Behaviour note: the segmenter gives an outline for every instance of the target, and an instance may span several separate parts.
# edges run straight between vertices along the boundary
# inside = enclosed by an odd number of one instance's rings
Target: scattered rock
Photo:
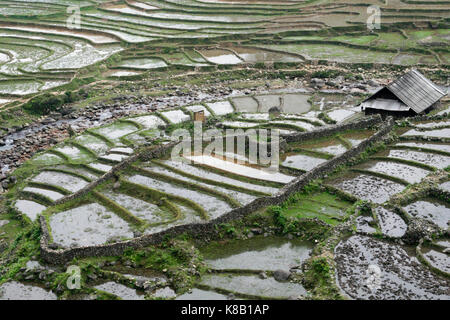
[[[287,281],[291,274],[289,271],[284,271],[286,270],[277,269],[279,270],[274,271],[273,275],[274,279],[281,282],[283,281]]]
[[[88,279],[93,280],[97,280],[98,278],[98,276],[94,274],[89,274],[87,275]]]
[[[439,227],[433,223],[419,218],[411,218],[408,224],[407,230],[403,238],[404,242],[408,244],[414,245],[418,244],[420,240],[427,237],[430,238],[435,234],[439,233]]]
[[[268,111],[269,114],[274,116],[278,116],[280,115],[282,111],[279,107],[275,106],[273,107],[271,107]]]
[[[143,235],[142,232],[138,231],[134,231],[133,234],[135,238],[141,237]]]
[[[51,243],[48,245],[49,249],[55,250],[59,249],[59,245],[55,243]]]

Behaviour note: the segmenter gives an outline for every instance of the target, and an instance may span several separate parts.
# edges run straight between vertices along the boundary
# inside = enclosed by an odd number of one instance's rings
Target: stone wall
[[[287,143],[294,142],[303,142],[307,140],[315,139],[326,136],[335,134],[343,131],[350,130],[357,130],[369,128],[379,124],[382,120],[381,116],[377,115],[365,118],[361,120],[340,125],[335,125],[323,127],[320,127],[312,131],[295,133],[290,135],[283,136]]]
[[[213,232],[217,225],[242,218],[264,207],[281,204],[292,194],[299,191],[310,182],[331,172],[338,166],[344,164],[351,158],[356,156],[372,143],[382,140],[384,136],[392,130],[394,123],[393,118],[388,118],[375,134],[343,154],[328,161],[308,172],[298,177],[281,189],[276,195],[269,197],[263,197],[256,199],[247,205],[233,210],[215,219],[205,222],[176,226],[160,232],[146,235],[126,241],[110,244],[64,249],[54,250],[49,248],[50,234],[45,217],[41,216],[40,221],[42,234],[41,239],[41,256],[47,263],[64,264],[75,258],[79,258],[95,256],[111,256],[120,255],[126,250],[131,248],[135,249],[162,242],[166,237],[173,237],[185,233],[196,235]],[[307,139],[313,139],[329,135],[346,130],[367,128],[381,123],[381,117],[377,116],[342,125],[338,125],[318,130],[314,132],[309,132],[291,135],[287,140],[292,141],[303,141]],[[114,167],[114,171],[103,176],[98,180],[104,181],[112,176],[119,170],[124,168],[137,159],[147,160],[161,156],[171,148],[173,143],[162,147],[144,151],[135,156],[129,158],[118,166]],[[89,185],[84,189],[75,194],[79,196],[93,189],[100,182],[96,182]]]
[[[392,117],[389,117],[386,121],[375,134],[341,155],[333,158],[319,165],[312,170],[305,173],[284,186],[278,193],[277,196],[283,201],[287,199],[292,194],[299,191],[310,182],[321,177],[326,174],[331,172],[339,166],[344,164],[352,158],[358,155],[370,145],[375,142],[382,140],[385,135],[391,131],[394,125],[394,121]],[[381,122],[381,117],[377,116],[378,117],[371,118],[355,123],[351,123],[341,126],[341,131],[344,130],[367,128]],[[336,127],[330,129],[331,134],[335,133]]]

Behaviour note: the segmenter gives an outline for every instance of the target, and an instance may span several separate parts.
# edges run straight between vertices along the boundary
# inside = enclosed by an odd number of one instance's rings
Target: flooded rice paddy
[[[279,282],[272,278],[262,279],[255,275],[232,275],[223,274],[219,275],[209,275],[204,277],[201,283],[202,287],[207,287],[213,290],[218,290],[237,294],[242,296],[251,298],[258,297],[273,299],[287,299],[291,297],[297,297],[306,295],[306,291],[301,284],[288,282],[284,283]]]
[[[435,138],[446,138],[450,137],[450,130],[449,128],[445,128],[443,129],[429,130],[423,131],[419,131],[415,129],[412,129],[404,133],[403,136],[407,137],[410,136],[428,137]]]
[[[52,153],[39,154],[41,162],[50,161],[53,154],[56,166],[47,162],[22,190],[24,196],[16,202],[16,209],[34,220],[41,213],[47,214],[52,247],[66,249],[114,243],[166,230],[174,226],[196,223],[219,217],[262,196],[274,195],[285,185],[302,174],[343,153],[373,135],[374,131],[346,132],[322,139],[298,143],[280,156],[283,167],[300,170],[271,171],[258,164],[238,164],[236,160],[248,160],[246,156],[216,152],[210,156],[186,156],[190,163],[178,162],[164,158],[151,161],[137,161],[127,168],[118,170],[113,179],[94,189],[100,196],[95,193],[56,212],[44,213],[47,204],[62,199],[66,193],[77,192],[121,162],[140,149],[147,136],[152,129],[159,129],[168,123],[180,124],[191,119],[190,111],[201,109],[208,115],[223,116],[239,112],[234,120],[220,119],[218,124],[241,127],[263,124],[265,126],[290,125],[293,132],[310,131],[329,125],[318,118],[318,113],[310,94],[277,92],[271,94],[240,97],[170,110],[161,110],[156,114],[134,116],[91,130],[55,147]],[[102,279],[89,287],[126,300],[139,300],[151,298],[174,299],[265,299],[309,298],[310,294],[299,279],[302,275],[302,266],[313,254],[314,242],[301,241],[294,236],[280,238],[253,227],[245,240],[214,240],[200,250],[209,273],[199,275],[186,293],[181,294],[171,282],[147,292],[118,282]],[[356,299],[449,299],[448,283],[415,257],[413,248],[358,235],[343,240],[336,248],[335,257],[338,283],[343,294]],[[431,172],[412,163],[418,162],[442,169],[447,167],[447,155],[428,150],[446,151],[446,144],[440,143],[403,141],[389,147],[384,156],[393,159],[372,159],[346,170],[337,178],[324,181],[359,199],[381,205],[406,188],[406,184],[419,183]],[[354,232],[403,239],[408,230],[408,222],[394,210],[374,206],[374,216],[362,215],[353,220],[355,200],[322,189],[299,197],[283,209],[283,214],[293,221],[309,221],[329,227],[351,222]],[[432,199],[410,203],[403,208],[410,216],[434,222],[444,230],[448,227],[448,205]],[[424,258],[435,268],[448,272],[446,254],[439,249],[422,248]],[[325,109],[329,117],[339,122],[352,118],[357,111],[328,105]],[[367,282],[373,264],[382,269],[380,289]],[[144,281],[143,272],[131,268],[117,272]],[[267,113],[271,107],[280,108],[281,114],[276,118]],[[279,280],[275,274],[281,270],[289,274],[288,280]],[[408,164],[396,162],[395,158],[413,162]],[[34,201],[27,199],[30,194],[38,195]],[[144,140],[131,139],[132,134]]]
[[[182,172],[206,179],[219,182],[225,185],[232,185],[240,187],[248,190],[252,190],[269,194],[277,193],[278,189],[272,187],[254,184],[236,179],[231,178],[225,175],[218,174],[202,168],[183,162],[167,160],[163,162],[163,163],[175,169],[182,170]]]
[[[402,159],[407,160],[415,161],[421,163],[427,164],[436,168],[443,169],[450,166],[450,156],[421,152],[409,150],[390,150],[388,156],[389,157]]]
[[[383,174],[404,180],[411,184],[417,183],[419,182],[430,173],[430,171],[420,168],[400,163],[391,162],[387,161],[370,161],[361,166],[357,168],[359,168],[370,171]]]
[[[23,189],[23,191],[38,194],[44,196],[48,198],[53,201],[60,199],[63,197],[64,197],[64,195],[58,192],[50,190],[39,188],[29,187],[27,187]]]
[[[172,123],[177,124],[186,121],[190,119],[189,115],[185,114],[180,110],[174,110],[172,111],[162,112],[161,114],[166,118],[168,119],[170,123]]]
[[[389,237],[399,238],[403,236],[407,229],[407,225],[403,219],[397,214],[389,210],[382,207],[377,207],[375,211],[380,225],[381,230],[383,234]]]
[[[227,300],[227,295],[222,294],[211,291],[194,288],[188,292],[177,297],[176,300],[210,300],[208,301],[215,300]]]
[[[145,58],[141,58],[143,59],[133,59],[123,60],[118,66],[127,68],[146,69],[154,69],[166,67],[167,65],[163,60],[159,59]]]
[[[269,170],[258,169],[230,162],[223,160],[210,156],[188,156],[187,159],[192,161],[196,164],[198,164],[218,169],[222,171],[228,172],[250,178],[272,182],[283,183],[287,183],[294,179],[294,177],[286,175],[282,173],[278,172],[272,172]]]
[[[75,138],[75,141],[80,144],[97,154],[102,154],[108,150],[109,148],[108,144],[103,140],[95,136],[88,134],[83,134]]]
[[[129,123],[119,122],[114,123],[114,124],[96,129],[97,130],[94,131],[110,140],[116,140],[116,141],[120,138],[137,130],[137,127]]]
[[[395,146],[404,146],[409,147],[426,149],[442,151],[449,153],[450,153],[450,146],[447,144],[432,143],[414,142],[399,142],[394,145]]]
[[[314,169],[317,166],[327,161],[326,159],[323,159],[310,156],[306,155],[299,154],[295,155],[288,155],[284,161],[283,160],[282,165],[291,168],[307,171]]]
[[[406,212],[413,217],[419,217],[426,220],[430,221],[434,223],[443,229],[447,229],[449,227],[450,219],[450,209],[448,205],[442,204],[435,201],[432,202],[428,201],[417,201],[404,207]]]
[[[85,187],[88,183],[87,181],[75,176],[60,172],[50,171],[45,171],[40,173],[32,179],[32,181],[48,185],[52,185],[61,188],[70,192],[75,192]]]
[[[133,238],[133,233],[128,224],[115,214],[99,204],[91,203],[52,215],[49,224],[52,232],[53,242],[63,247],[91,246],[119,240],[122,239]]]
[[[206,104],[213,114],[217,116],[221,116],[235,112],[233,107],[229,101],[220,101],[222,102],[206,103]]]
[[[431,249],[422,250],[422,253],[424,257],[427,261],[429,263],[435,268],[444,272],[449,273],[450,273],[450,266],[448,262],[449,256],[448,258],[448,253],[444,253]]]
[[[15,204],[15,208],[21,213],[27,216],[30,220],[34,221],[40,213],[42,213],[46,208],[46,207],[40,204],[33,201],[25,200],[18,200]]]
[[[423,299],[441,299],[448,300],[450,296],[448,279],[441,278],[430,271],[413,256],[411,249],[363,236],[353,236],[341,242],[335,249],[335,258],[337,265],[337,275],[339,286],[350,297],[356,299]]]
[[[220,50],[216,49],[217,50],[204,50],[199,52],[205,57],[205,59],[208,61],[215,64],[227,64],[229,65],[238,64],[242,62],[242,60],[232,52],[224,50]]]
[[[146,171],[158,173],[183,181],[205,187],[205,188],[217,191],[228,196],[232,198],[238,202],[242,205],[246,205],[256,199],[257,197],[253,196],[249,194],[232,190],[219,186],[201,182],[174,172],[163,167],[155,166],[146,166]]]
[[[96,286],[94,288],[101,291],[104,291],[118,297],[123,300],[144,300],[144,294],[142,293],[139,294],[135,289],[132,289],[124,285],[114,282],[110,281]]]
[[[112,166],[100,163],[91,163],[87,166],[89,167],[96,170],[103,172],[109,172],[112,168]]]
[[[137,217],[146,221],[150,223],[157,223],[169,220],[172,218],[172,214],[155,204],[150,203],[124,194],[108,191],[103,194],[130,212]]]
[[[301,265],[309,256],[312,249],[311,244],[303,241],[295,240],[288,241],[283,238],[273,238],[256,237],[245,241],[239,240],[231,241],[225,245],[213,244],[202,249],[206,263],[212,268],[216,270],[231,270],[235,269],[244,270],[261,270],[274,271],[278,269],[288,270],[294,267]]]
[[[444,64],[447,59],[448,31],[441,24],[445,18],[445,6],[438,3],[415,3],[413,10],[400,1],[380,4],[386,13],[385,22],[389,29],[368,36],[362,25],[367,21],[367,12],[357,3],[339,3],[335,6],[327,3],[292,1],[288,3],[277,1],[239,1],[238,13],[235,1],[208,1],[164,3],[129,1],[123,4],[83,2],[82,29],[71,29],[66,24],[66,9],[72,4],[64,0],[56,0],[52,2],[37,2],[30,6],[25,6],[22,1],[14,0],[5,4],[0,13],[6,17],[0,27],[2,42],[0,46],[0,69],[3,73],[16,75],[18,81],[27,82],[27,71],[52,79],[54,75],[63,79],[44,85],[38,80],[18,87],[10,82],[4,87],[0,86],[0,92],[9,95],[21,95],[39,92],[72,81],[71,76],[63,73],[98,66],[103,77],[123,78],[166,69],[177,70],[180,66],[187,69],[244,66],[283,64],[304,64],[309,60],[354,63],[379,63],[404,66],[421,64],[432,65]],[[428,27],[420,30],[407,24],[422,21],[435,23],[440,26],[434,30]],[[357,26],[351,35],[342,35],[335,28]],[[395,27],[390,26],[397,22],[405,22],[405,30],[400,31]],[[332,116],[341,121],[346,115],[341,112],[333,112]],[[433,46],[437,53],[431,52],[428,46]],[[411,15],[411,9],[418,15]],[[231,43],[228,37],[236,40]]]
[[[9,281],[11,282],[6,282],[0,285],[0,300],[56,300],[57,296],[53,293],[44,289],[39,286],[37,286],[30,284],[25,285],[21,283],[14,281]]]
[[[222,215],[227,212],[231,210],[232,208],[228,203],[216,197],[207,194],[192,190],[187,189],[180,185],[173,184],[163,181],[158,180],[148,177],[140,175],[132,175],[127,180],[133,183],[143,185],[149,188],[155,188],[161,191],[171,195],[177,196],[181,195],[197,203],[206,210],[211,218],[215,218]]]
[[[440,188],[448,192],[450,192],[450,181],[440,184]]]
[[[280,281],[270,276],[252,275],[246,274],[245,271],[259,271],[263,274],[272,271],[283,270],[287,272],[298,267],[309,257],[312,247],[308,242],[274,237],[268,238],[259,236],[248,240],[233,240],[224,244],[214,244],[207,246],[202,249],[208,266],[216,270],[216,274],[203,276],[198,285],[201,290],[196,289],[193,293],[205,298],[210,296],[217,299],[225,299],[224,293],[235,295],[239,298],[264,298],[283,299],[304,296],[306,291],[301,284],[288,281]],[[186,293],[181,299],[189,297]],[[235,269],[233,273],[228,272]]]
[[[354,173],[338,179],[333,183],[336,187],[361,199],[380,204],[386,202],[392,196],[402,191],[405,186],[401,184],[385,179],[378,177]]]

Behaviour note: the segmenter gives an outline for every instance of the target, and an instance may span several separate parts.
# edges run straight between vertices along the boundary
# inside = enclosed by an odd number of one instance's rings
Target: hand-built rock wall
[[[161,242],[168,237],[173,237],[185,233],[196,235],[213,232],[217,225],[239,219],[269,205],[278,205],[284,201],[292,194],[299,191],[310,182],[331,172],[337,167],[345,163],[350,159],[358,155],[370,145],[383,139],[384,136],[392,130],[394,123],[393,118],[388,118],[381,126],[375,134],[343,154],[332,159],[301,175],[285,186],[275,195],[270,197],[263,197],[256,199],[247,205],[233,210],[215,219],[205,222],[175,226],[163,231],[152,234],[147,234],[137,238],[117,243],[55,250],[49,248],[50,233],[45,217],[41,216],[40,221],[42,234],[41,239],[41,257],[49,263],[63,264],[75,258],[79,258],[95,256],[113,256],[120,255],[126,250],[131,248],[136,249]],[[355,130],[367,128],[378,125],[383,121],[379,115],[350,123],[323,128],[310,132],[298,133],[283,137],[289,142],[310,140],[330,135],[347,130]],[[106,173],[97,181],[90,184],[78,192],[64,198],[62,202],[70,200],[87,193],[101,183],[112,177],[119,171],[125,168],[133,162],[139,159],[147,160],[159,157],[167,152],[175,144],[171,144],[149,149],[127,159],[113,168],[111,172]]]

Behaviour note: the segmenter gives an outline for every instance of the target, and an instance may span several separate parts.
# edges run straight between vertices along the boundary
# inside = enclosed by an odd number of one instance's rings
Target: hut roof
[[[362,106],[371,108],[395,111],[405,111],[405,106],[413,110],[417,113],[421,113],[447,94],[439,87],[429,80],[417,70],[414,69],[403,75],[385,87],[363,102]],[[380,99],[379,94],[383,90],[389,90],[401,103],[389,104],[387,99]],[[372,104],[368,102],[373,101]]]
[[[443,91],[419,72],[417,70],[413,69],[388,85],[387,88],[403,102],[417,113],[419,113],[425,110],[446,95]]]

